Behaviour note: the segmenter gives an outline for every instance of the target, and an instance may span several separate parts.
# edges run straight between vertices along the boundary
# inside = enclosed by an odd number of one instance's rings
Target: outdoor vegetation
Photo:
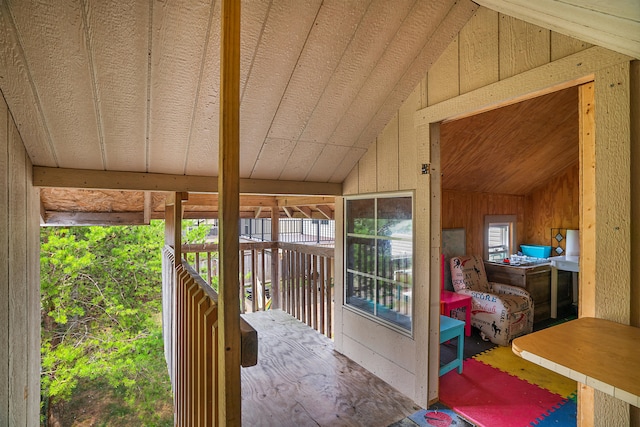
[[[123,426],[128,425],[173,426],[173,414],[171,392],[163,346],[161,318],[161,257],[164,235],[164,222],[153,222],[148,226],[74,227],[63,228],[53,227],[42,228],[41,238],[42,404],[42,426]],[[208,228],[185,226],[190,242],[202,242]]]

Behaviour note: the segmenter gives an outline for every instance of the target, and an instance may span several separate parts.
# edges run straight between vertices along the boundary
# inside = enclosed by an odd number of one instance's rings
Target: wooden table
[[[620,399],[640,408],[640,328],[620,324],[602,319],[588,318],[581,318],[514,339],[512,345],[513,352],[525,359]]]

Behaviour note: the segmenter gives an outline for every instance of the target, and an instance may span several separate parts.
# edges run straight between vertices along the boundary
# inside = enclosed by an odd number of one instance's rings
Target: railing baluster
[[[240,251],[240,281],[239,279],[240,287],[240,295],[241,313],[245,313],[245,285],[244,281],[245,263],[244,251],[242,248]]]
[[[325,292],[326,290],[324,280],[325,276],[324,272],[325,264],[325,257],[319,257],[319,307],[320,320],[319,323],[319,330],[322,334],[326,334],[325,325]]]
[[[251,264],[251,281],[252,293],[251,291],[252,296],[251,300],[252,306],[252,312],[256,312],[258,309],[257,286],[257,281],[258,277],[257,273],[257,269],[256,250],[252,249],[250,252]]]
[[[261,280],[260,286],[262,287],[262,293],[260,296],[262,297],[262,301],[260,301],[262,305],[262,309],[265,310],[267,309],[267,285],[265,268],[266,264],[265,259],[266,255],[266,251],[264,249],[259,252],[260,256],[259,258],[262,265],[262,270],[260,270],[260,274]],[[273,281],[271,284],[271,289],[273,292]],[[269,297],[273,298],[272,291]]]

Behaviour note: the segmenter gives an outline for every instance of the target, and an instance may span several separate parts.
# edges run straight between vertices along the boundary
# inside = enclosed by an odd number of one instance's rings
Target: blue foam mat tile
[[[531,423],[532,427],[577,427],[577,405],[575,400],[569,399],[558,407],[551,410],[546,416]]]
[[[431,409],[427,410],[423,409],[408,417],[408,418],[419,426],[424,427],[431,427],[435,425],[450,427],[476,427],[475,425],[462,418],[456,413],[449,409]],[[428,423],[429,420],[433,421],[438,423]],[[449,422],[449,425],[444,423]]]

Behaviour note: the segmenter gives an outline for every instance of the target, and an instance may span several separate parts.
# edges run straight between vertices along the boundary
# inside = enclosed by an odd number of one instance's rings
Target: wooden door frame
[[[604,76],[609,69],[624,64],[629,65],[630,57],[595,46],[588,49],[528,71],[423,109],[416,112],[416,124],[419,146],[426,146],[431,148],[431,169],[433,174],[440,174],[439,144],[440,124],[445,121],[469,116],[508,105],[573,86],[580,86],[595,80],[597,76]],[[429,344],[430,353],[428,371],[428,401],[437,401],[439,393],[438,358],[434,356],[438,348],[438,335],[435,327],[430,327]],[[432,214],[429,219],[431,226],[432,252],[439,250],[440,227],[441,192],[439,180],[431,182],[431,208]],[[439,312],[439,257],[432,253],[429,274],[431,281],[429,325],[437,325]],[[596,279],[593,272],[585,271],[581,276],[580,291],[581,295],[587,295],[595,289]],[[581,229],[583,212],[596,210],[595,196],[590,198],[581,193]],[[594,400],[584,399],[579,406],[580,413],[585,414],[587,418],[595,412]],[[594,309],[595,299],[584,298],[581,302],[587,312]],[[595,178],[595,169],[581,169],[582,173]],[[595,195],[597,185],[588,189],[589,194]],[[581,158],[583,150],[581,137]],[[592,137],[593,145],[596,137]]]

